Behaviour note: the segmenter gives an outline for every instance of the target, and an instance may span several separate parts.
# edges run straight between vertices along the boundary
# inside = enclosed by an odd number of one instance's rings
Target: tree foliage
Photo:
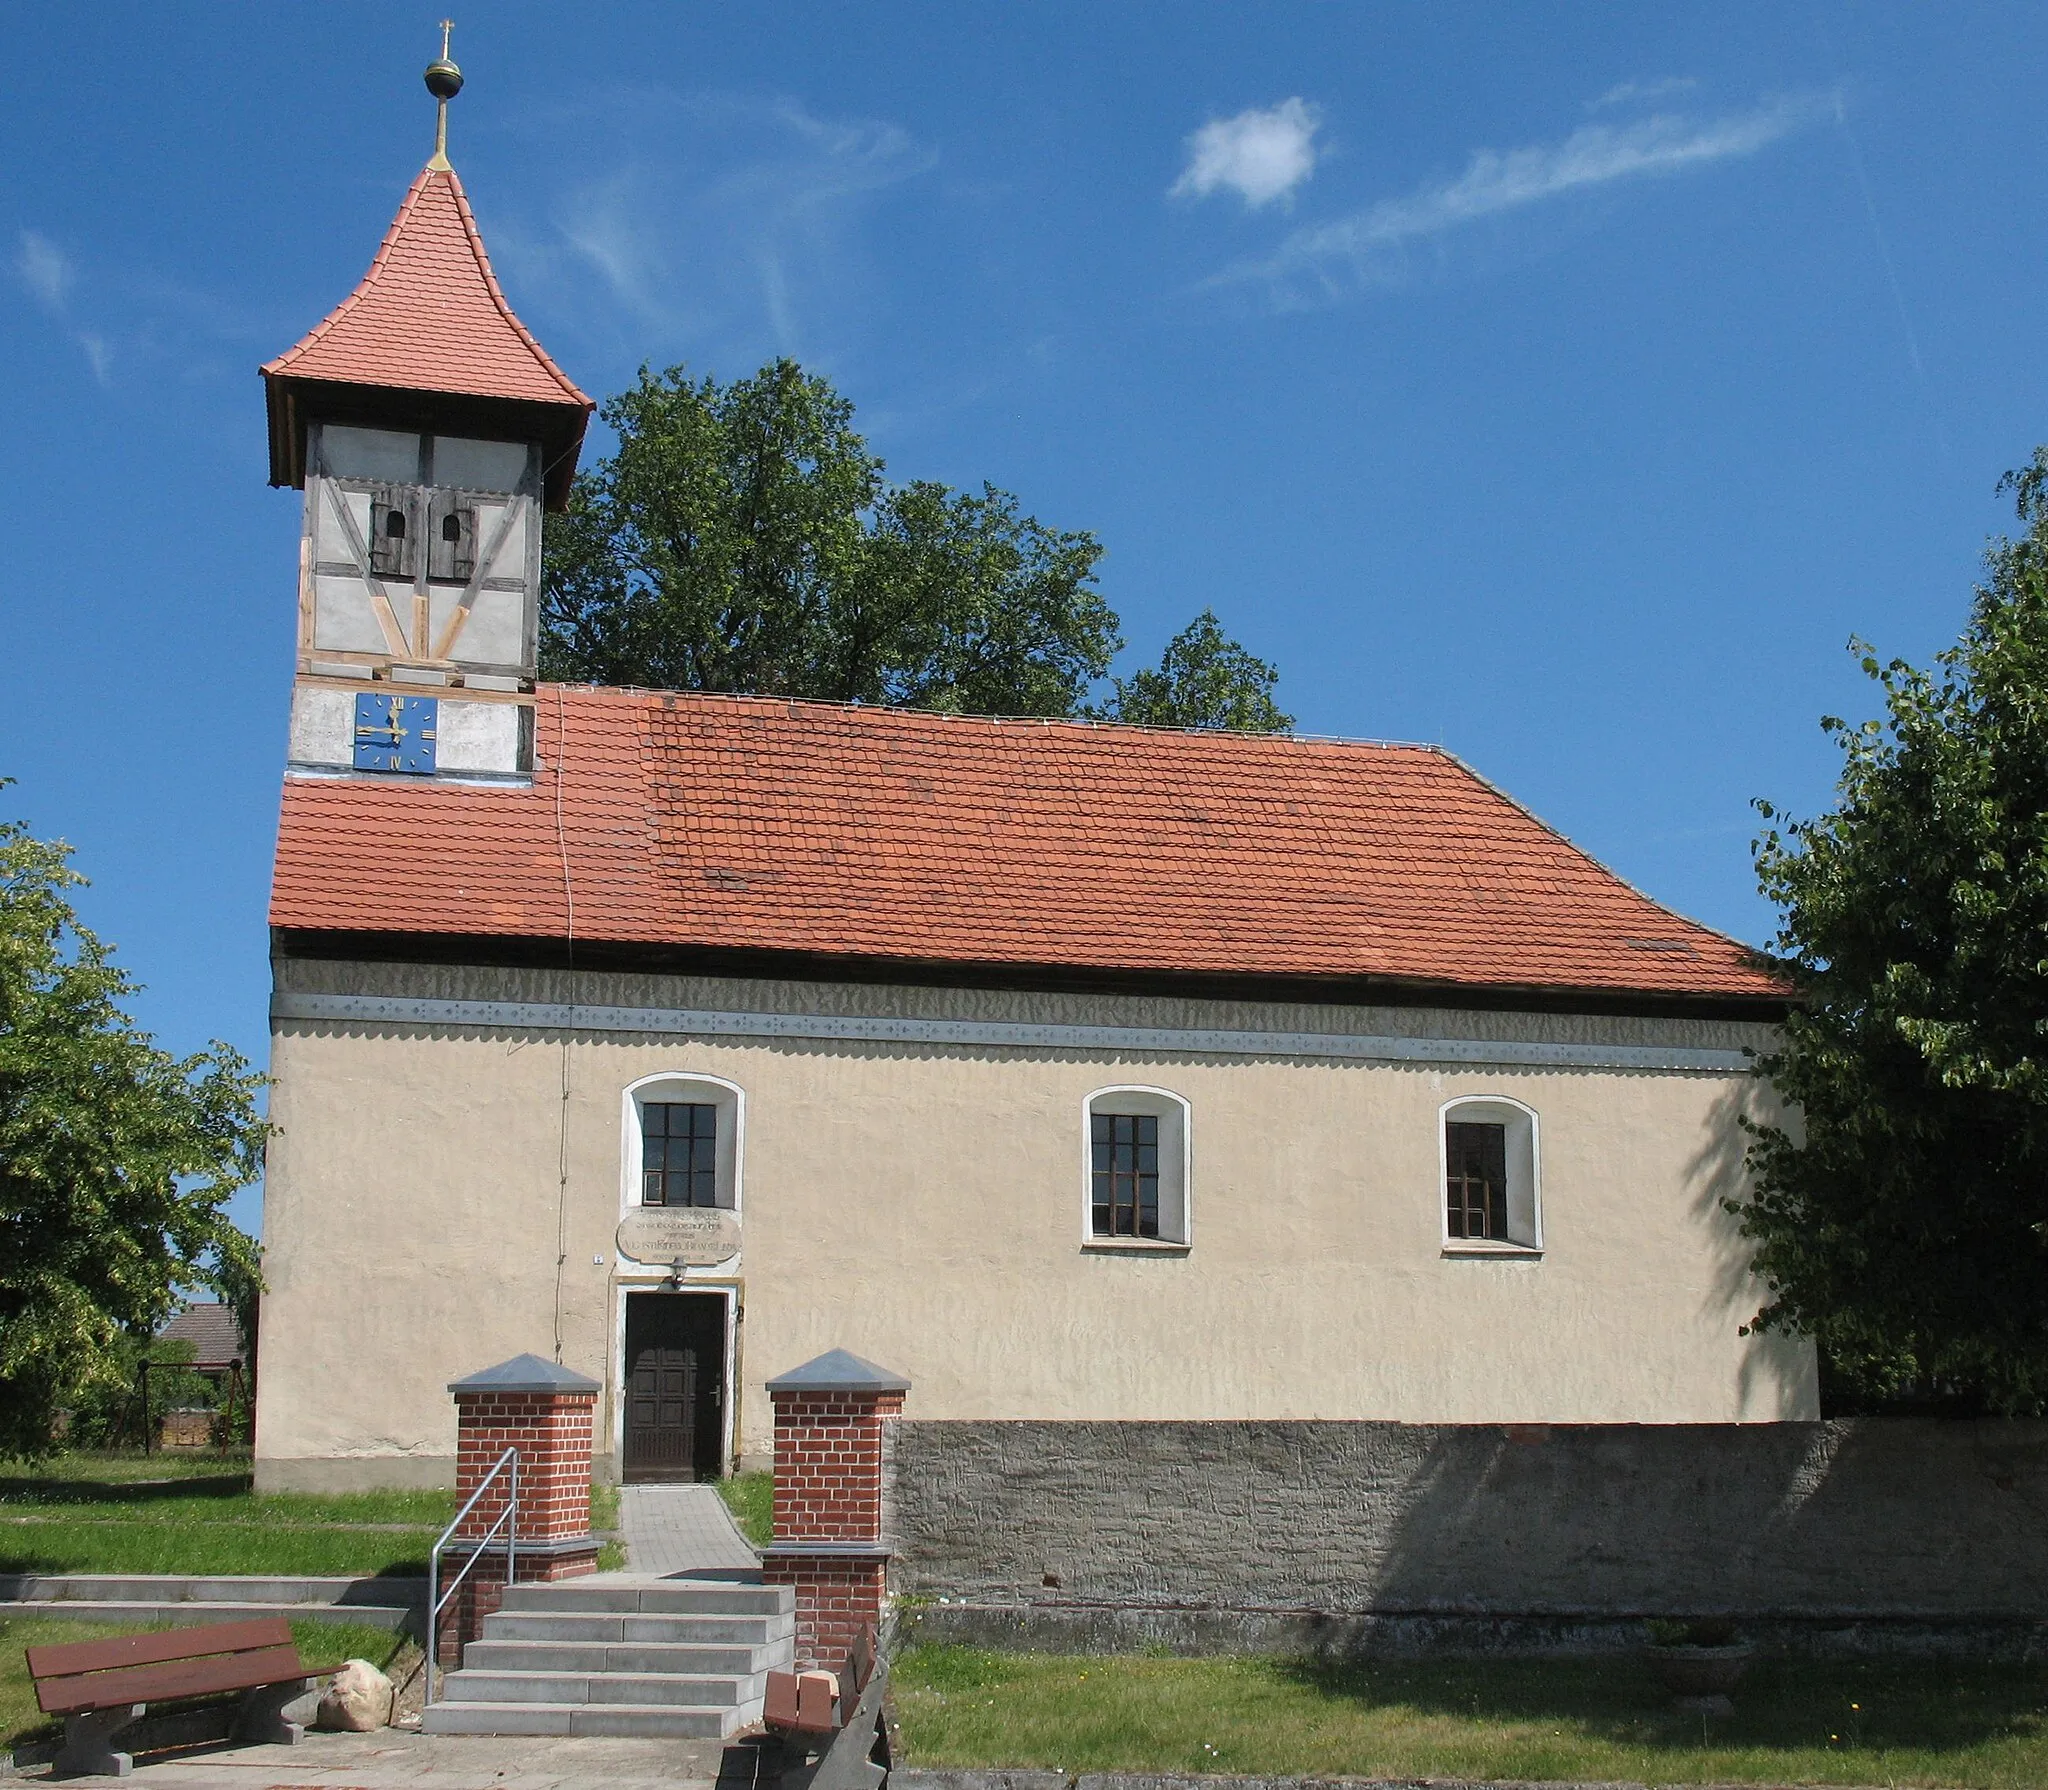
[[[1206,609],[1168,644],[1158,669],[1141,669],[1128,679],[1114,678],[1112,699],[1097,712],[1101,718],[1148,726],[1264,733],[1286,732],[1294,719],[1280,710],[1272,697],[1279,673],[1225,634],[1213,611]]]
[[[2008,480],[2024,533],[1992,544],[1964,637],[1929,671],[1877,660],[1859,644],[1864,669],[1882,687],[1885,718],[1857,725],[1826,719],[1845,755],[1835,810],[1814,820],[1794,821],[1759,803],[1768,825],[1755,847],[1762,886],[1783,908],[1779,940],[1805,995],[1762,1068],[1803,1119],[1759,1130],[1752,1145],[1753,1197],[1738,1206],[1770,1293],[1758,1324],[1809,1335],[1852,1388],[1877,1396],[1934,1392],[2000,1412],[2040,1411],[2048,1401],[2048,449]]]
[[[1090,532],[1049,529],[992,484],[973,495],[928,480],[895,485],[854,425],[852,406],[825,381],[782,359],[726,386],[672,367],[607,400],[601,414],[617,436],[617,451],[579,477],[567,512],[547,519],[542,609],[541,670],[551,678],[674,689],[755,693],[958,712],[1150,719],[1155,712],[1271,714],[1272,673],[1215,627],[1155,673],[1139,673],[1147,714],[1121,714],[1124,687],[1103,711],[1084,711],[1083,700],[1122,647],[1118,619],[1095,584],[1101,546]],[[1243,693],[1225,687],[1237,671],[1253,678]]]
[[[690,690],[745,692],[951,710],[1067,714],[1119,647],[1116,618],[1093,585],[1100,546],[1089,533],[1049,530],[993,486],[975,497],[926,481],[895,487],[852,424],[852,405],[786,359],[726,386],[672,369],[609,399],[602,413],[619,438],[617,452],[579,479],[567,514],[549,520],[543,606],[543,669],[549,676]]]
[[[135,984],[111,962],[110,949],[77,921],[66,892],[83,881],[67,864],[68,847],[32,838],[18,823],[0,823],[0,1458],[37,1456],[49,1448],[57,1414],[97,1386],[128,1377],[135,1349],[177,1306],[180,1287],[209,1285],[240,1312],[250,1309],[258,1283],[255,1245],[221,1211],[227,1196],[256,1178],[267,1128],[254,1110],[261,1079],[225,1044],[181,1060],[161,1050],[121,1009]]]

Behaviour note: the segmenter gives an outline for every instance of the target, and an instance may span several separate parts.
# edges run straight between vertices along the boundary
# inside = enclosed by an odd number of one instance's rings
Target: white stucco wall
[[[1810,1350],[1737,1332],[1760,1302],[1722,1198],[1740,1187],[1739,1110],[1767,1096],[1741,1073],[1546,1066],[791,1037],[674,1035],[501,1024],[288,1017],[275,1021],[258,1426],[259,1478],[268,1485],[432,1482],[453,1477],[449,1380],[522,1351],[553,1353],[558,1305],[565,1361],[606,1381],[599,1445],[614,1435],[620,1291],[659,1277],[619,1267],[611,1248],[622,1201],[622,1090],[652,1073],[708,1073],[745,1090],[742,1256],[693,1277],[741,1296],[738,1431],[747,1453],[767,1448],[765,1378],[839,1345],[909,1375],[909,1415],[927,1418],[1368,1418],[1419,1421],[1765,1421],[1818,1414]],[[289,962],[278,964],[281,998],[345,995],[1091,1025],[1349,1034],[1727,1051],[1764,1042],[1761,1027],[1720,1022],[1276,1005]],[[1083,1249],[1079,1133],[1085,1096],[1108,1083],[1139,1083],[1179,1093],[1192,1107],[1194,1246],[1188,1253],[1122,1256]],[[1437,1112],[1462,1094],[1506,1095],[1540,1114],[1544,1253],[1540,1259],[1462,1260],[1444,1252]]]

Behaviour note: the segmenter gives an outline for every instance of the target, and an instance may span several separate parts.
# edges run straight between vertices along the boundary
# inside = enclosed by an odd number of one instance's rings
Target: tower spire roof
[[[550,507],[564,502],[593,401],[566,376],[515,315],[498,284],[458,176],[444,156],[446,102],[462,78],[445,56],[428,70],[429,85],[440,103],[442,126],[435,156],[411,184],[366,274],[348,297],[292,348],[262,366],[270,411],[272,484],[303,484],[307,410],[363,421],[423,422],[426,427],[513,425],[543,442]]]
[[[296,345],[261,368],[265,378],[314,379],[591,408],[593,402],[564,374],[511,310],[496,279],[455,170],[429,167],[416,176],[364,277],[351,294]]]

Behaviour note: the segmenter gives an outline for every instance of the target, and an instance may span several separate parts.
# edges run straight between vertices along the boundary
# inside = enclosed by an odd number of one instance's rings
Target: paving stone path
[[[158,1790],[410,1790],[413,1785],[433,1790],[674,1790],[693,1785],[705,1790],[734,1773],[720,1768],[728,1750],[716,1741],[639,1740],[527,1737],[427,1736],[386,1729],[370,1734],[309,1733],[298,1747],[233,1747],[143,1764],[127,1779],[92,1777],[64,1781],[83,1790],[101,1786],[156,1786]],[[734,1747],[731,1756],[745,1768],[744,1752]],[[38,1771],[23,1777],[33,1783],[46,1774]]]
[[[758,1569],[760,1557],[737,1529],[722,1498],[711,1485],[638,1485],[622,1487],[620,1522],[627,1553],[627,1573],[664,1576],[687,1573],[716,1573],[722,1576]]]

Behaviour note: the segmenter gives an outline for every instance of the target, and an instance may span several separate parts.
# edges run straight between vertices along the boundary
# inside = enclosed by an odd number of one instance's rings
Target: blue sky
[[[1984,540],[2006,522],[1994,481],[2048,435],[2042,359],[2048,13],[2033,5],[1510,6],[910,4],[475,6],[459,11],[451,149],[514,307],[586,390],[617,390],[644,360],[733,376],[785,352],[837,382],[896,476],[1002,484],[1051,526],[1095,529],[1135,661],[1205,605],[1282,672],[1281,698],[1306,731],[1441,742],[1639,886],[1695,917],[1759,942],[1772,930],[1748,866],[1755,795],[1812,812],[1835,774],[1817,717],[1872,709],[1845,640],[1924,660],[1957,634]],[[77,849],[85,913],[147,987],[137,1012],[174,1049],[218,1037],[265,1056],[265,899],[292,655],[297,494],[267,490],[258,363],[291,343],[352,287],[431,142],[432,9],[379,5],[16,10],[0,93],[0,473],[12,524],[0,584],[1,806]]]

